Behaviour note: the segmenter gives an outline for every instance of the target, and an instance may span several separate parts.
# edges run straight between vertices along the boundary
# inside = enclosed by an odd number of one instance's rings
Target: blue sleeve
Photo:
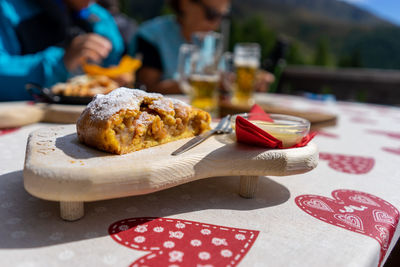
[[[68,77],[68,72],[63,62],[64,49],[56,47],[50,47],[40,52],[35,54],[21,56],[17,55],[10,55],[0,48],[0,101],[24,100],[32,98],[25,90],[25,84],[32,82],[47,87],[51,86],[58,82],[65,81]]]
[[[103,62],[104,66],[114,65],[118,65],[121,58],[125,49],[123,39],[115,22],[111,14],[106,10],[100,6],[96,4],[92,4],[89,8],[90,12],[98,17],[98,19],[93,25],[93,29],[94,33],[96,33],[105,37],[111,42],[112,46],[112,50],[107,58]]]
[[[54,83],[64,81],[68,78],[68,72],[63,62],[64,49],[56,47],[50,47],[38,53],[26,55],[20,55],[20,45],[13,26],[18,17],[8,3],[4,1],[0,1],[0,101],[26,100],[32,98],[25,90],[26,83],[32,82],[47,87],[52,86]]]

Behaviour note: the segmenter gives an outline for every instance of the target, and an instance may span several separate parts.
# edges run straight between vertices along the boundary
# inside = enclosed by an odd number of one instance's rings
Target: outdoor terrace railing
[[[283,71],[278,89],[278,92],[295,94],[307,92],[322,94],[334,94],[338,100],[344,100],[395,105],[400,105],[400,70],[366,69],[355,69],[347,68],[339,69],[319,67],[301,66],[288,66]]]

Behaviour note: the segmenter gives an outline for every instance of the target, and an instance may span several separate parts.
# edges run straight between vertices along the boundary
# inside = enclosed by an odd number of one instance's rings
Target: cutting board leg
[[[255,195],[257,187],[259,176],[240,176],[240,180],[239,195],[245,198],[253,198]]]
[[[79,219],[83,217],[84,215],[84,202],[67,202],[61,201],[60,204],[60,215],[62,219],[69,221],[74,221]]]

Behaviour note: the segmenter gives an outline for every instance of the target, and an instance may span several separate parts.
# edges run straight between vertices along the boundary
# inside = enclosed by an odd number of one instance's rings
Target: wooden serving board
[[[1,103],[0,108],[0,129],[9,128],[14,128],[39,122],[43,119],[44,115],[44,111],[39,107],[35,105],[31,104],[27,102],[4,102],[6,103]]]
[[[79,143],[74,125],[61,126],[41,129],[30,134],[28,141],[24,171],[24,185],[27,191],[38,198],[61,202],[61,218],[68,220],[76,220],[83,216],[83,202],[145,194],[165,189],[199,179],[218,176],[241,176],[240,194],[244,197],[253,197],[256,189],[258,177],[267,175],[282,176],[304,173],[309,171],[316,167],[318,162],[318,153],[316,145],[311,143],[301,148],[276,150],[249,146],[236,143],[233,135],[219,135],[213,136],[194,148],[178,156],[171,156],[171,153],[190,139],[185,139],[123,155],[114,155],[96,150]]]
[[[0,129],[7,128],[12,128],[19,127],[39,122],[58,123],[75,123],[86,106],[84,105],[75,105],[53,104],[38,103],[34,104],[24,101],[17,102],[13,102],[1,103],[0,108]]]
[[[86,105],[77,105],[55,104],[41,104],[39,104],[41,103],[35,104],[39,106],[45,111],[42,120],[42,122],[56,123],[68,124],[72,123],[76,123],[76,122],[80,115],[86,107]]]
[[[261,106],[265,112],[270,113],[289,115],[299,117],[306,119],[311,122],[311,127],[313,130],[318,129],[323,127],[332,126],[336,125],[337,120],[337,116],[335,114],[315,112],[297,110],[282,106],[272,104],[264,103],[256,103]],[[220,116],[222,117],[226,115],[231,114],[244,113],[249,112],[251,107],[246,105],[241,106],[239,105],[234,105],[229,102],[222,102],[220,105]]]

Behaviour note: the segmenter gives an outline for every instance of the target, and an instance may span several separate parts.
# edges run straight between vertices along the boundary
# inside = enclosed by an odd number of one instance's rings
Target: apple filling
[[[211,128],[209,126],[211,118],[209,114],[199,109],[193,108],[180,102],[168,101],[161,102],[153,98],[146,98],[141,101],[138,109],[124,108],[113,114],[105,121],[97,123],[92,120],[87,118],[90,114],[90,112],[83,113],[77,125],[79,139],[84,143],[112,153],[123,154],[151,147],[199,134]]]

